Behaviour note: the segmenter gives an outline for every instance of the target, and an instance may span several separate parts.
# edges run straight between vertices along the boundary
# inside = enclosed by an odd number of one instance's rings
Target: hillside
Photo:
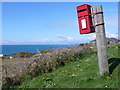
[[[2,57],[3,58],[2,61],[2,87],[5,88],[9,88],[10,86],[19,85],[25,81],[25,80],[27,76],[27,80],[30,80],[35,77],[41,74],[53,71],[59,68],[59,67],[67,65],[70,61],[70,56],[78,53],[83,51],[87,51],[91,49],[90,48],[86,46],[77,46],[75,47],[70,47],[57,49],[51,50],[45,50],[41,51],[38,53],[34,53],[20,52],[13,55]]]
[[[108,44],[115,44],[119,42],[120,42],[120,40],[115,38],[106,38],[107,45]],[[92,42],[96,43],[96,39],[89,42],[92,43]]]
[[[117,88],[118,86],[118,67],[120,67],[119,62],[120,64],[120,57],[118,57],[118,45],[116,45],[108,47],[108,59],[110,72],[109,76],[108,74],[106,74],[103,76],[99,76],[98,69],[97,55],[96,51],[87,51],[78,53],[74,55],[69,56],[69,58],[67,58],[71,61],[68,64],[63,67],[61,67],[49,73],[46,73],[33,78],[30,80],[27,79],[27,75],[25,82],[20,85],[16,86],[12,86],[11,88]]]

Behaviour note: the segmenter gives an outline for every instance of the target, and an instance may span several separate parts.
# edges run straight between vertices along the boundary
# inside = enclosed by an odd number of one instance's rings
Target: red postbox
[[[90,8],[91,6],[87,4],[84,4],[77,7],[78,20],[80,32],[80,34],[85,34],[95,32],[94,28],[92,27],[92,23],[91,12]]]

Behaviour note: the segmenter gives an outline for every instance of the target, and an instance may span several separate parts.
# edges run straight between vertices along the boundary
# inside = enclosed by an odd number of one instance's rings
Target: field
[[[116,45],[108,47],[108,58],[110,74],[106,74],[102,76],[99,76],[98,64],[97,57],[97,52],[95,51],[91,51],[83,52],[79,54],[75,54],[74,56],[70,56],[69,59],[71,59],[71,62],[70,62],[66,65],[55,70],[49,73],[46,73],[33,78],[31,79],[33,80],[27,80],[26,78],[25,82],[18,86],[11,86],[11,88],[117,88],[118,86],[118,68],[120,67],[119,62],[120,64],[120,57],[118,55],[118,45]]]

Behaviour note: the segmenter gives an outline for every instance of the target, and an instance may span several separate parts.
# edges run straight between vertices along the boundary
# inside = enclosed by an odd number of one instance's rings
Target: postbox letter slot
[[[87,28],[86,21],[85,17],[84,19],[81,19],[82,29],[83,29]]]
[[[78,13],[81,12],[86,11],[86,9],[82,9],[82,10],[77,11]]]

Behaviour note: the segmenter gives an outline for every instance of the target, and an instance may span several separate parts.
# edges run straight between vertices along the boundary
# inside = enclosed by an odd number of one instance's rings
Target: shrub
[[[21,57],[25,58],[26,57],[30,57],[38,53],[34,53],[24,52],[18,52],[20,53],[16,53],[11,56],[16,57]]]
[[[16,83],[13,84],[15,85],[20,84],[24,82],[26,80],[32,79],[37,76],[44,73],[51,72],[58,68],[62,66],[64,66],[70,62],[72,61],[76,61],[80,60],[85,57],[94,53],[97,53],[91,50],[83,50],[85,51],[80,51],[82,52],[72,54],[72,55],[67,53],[63,53],[61,54],[55,55],[49,60],[39,60],[35,61],[29,65],[29,67],[27,69],[27,73],[23,74],[17,78],[19,78],[20,79],[16,79]],[[24,55],[28,53],[22,52],[21,55]],[[33,63],[35,62],[36,64]],[[14,81],[15,83],[15,80]]]

